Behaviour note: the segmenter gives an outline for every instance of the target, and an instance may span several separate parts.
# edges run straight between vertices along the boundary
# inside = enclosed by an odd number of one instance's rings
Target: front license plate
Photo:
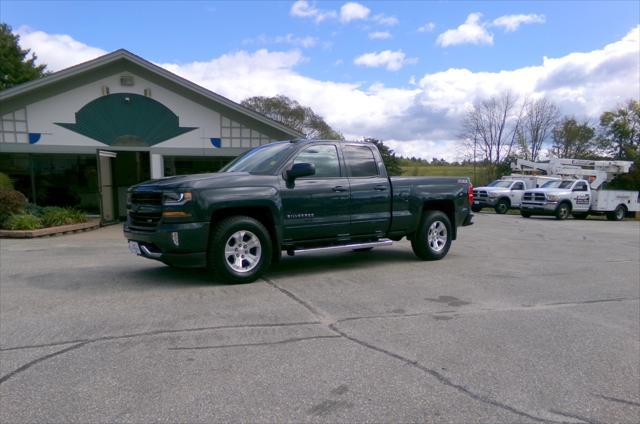
[[[136,255],[141,255],[141,251],[138,242],[133,241],[129,241],[128,244],[130,252]]]
[[[476,201],[475,199],[474,204],[479,204],[480,203],[477,199]]]

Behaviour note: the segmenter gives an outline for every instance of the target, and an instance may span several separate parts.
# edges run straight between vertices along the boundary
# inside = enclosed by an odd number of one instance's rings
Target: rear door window
[[[344,148],[345,159],[350,177],[356,178],[361,177],[371,177],[380,175],[372,150],[366,146],[362,146],[346,145]]]

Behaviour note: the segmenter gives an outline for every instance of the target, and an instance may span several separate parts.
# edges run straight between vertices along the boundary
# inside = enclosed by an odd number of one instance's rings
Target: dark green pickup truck
[[[283,251],[295,255],[324,250],[346,250],[363,251],[389,244],[406,236],[411,242],[414,253],[422,260],[436,260],[445,257],[459,226],[471,225],[472,187],[467,177],[388,177],[381,157],[375,145],[359,142],[297,140],[267,144],[246,152],[217,173],[180,176],[150,181],[131,187],[128,194],[128,218],[123,230],[131,252],[178,267],[206,267],[223,280],[238,283],[254,281],[274,262],[279,260]]]

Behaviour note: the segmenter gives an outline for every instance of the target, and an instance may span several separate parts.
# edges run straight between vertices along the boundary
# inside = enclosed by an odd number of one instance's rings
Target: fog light
[[[171,235],[172,240],[175,246],[179,246],[179,236],[177,232],[172,232]]]

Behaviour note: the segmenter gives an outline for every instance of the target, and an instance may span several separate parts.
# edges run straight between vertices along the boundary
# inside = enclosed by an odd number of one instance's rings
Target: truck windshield
[[[487,186],[492,187],[509,188],[512,183],[512,181],[496,180],[489,184],[489,185]]]
[[[222,168],[219,172],[246,172],[254,174],[266,175],[273,174],[278,167],[282,164],[295,149],[295,145],[288,142],[278,142],[257,147],[246,152]]]
[[[544,184],[543,184],[541,188],[570,188],[574,182],[575,181],[550,181]]]

